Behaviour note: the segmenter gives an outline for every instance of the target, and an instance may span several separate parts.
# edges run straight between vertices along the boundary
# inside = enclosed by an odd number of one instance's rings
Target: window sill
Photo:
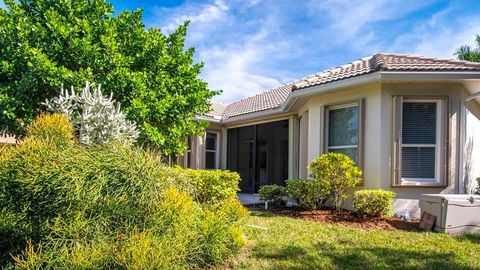
[[[444,188],[449,186],[443,183],[403,183],[401,184],[393,184],[392,187],[396,187],[399,188],[403,187],[410,188]]]

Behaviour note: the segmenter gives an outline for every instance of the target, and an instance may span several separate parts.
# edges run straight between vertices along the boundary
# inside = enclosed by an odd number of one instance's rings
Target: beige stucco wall
[[[208,132],[213,132],[217,133],[217,141],[218,139],[217,146],[219,147],[217,155],[218,155],[218,162],[219,162],[217,166],[219,169],[222,168],[222,142],[224,139],[222,127],[220,123],[211,122],[202,135],[196,136],[192,136],[192,155],[191,164],[190,168],[195,169],[205,169],[205,134]],[[185,156],[180,156],[182,157],[178,157],[177,162],[180,166],[185,167]]]
[[[419,216],[418,199],[422,193],[453,193],[458,192],[458,186],[459,118],[459,107],[461,99],[467,94],[464,88],[460,83],[434,82],[390,82],[388,83],[377,83],[316,96],[311,98],[306,109],[309,113],[308,148],[308,158],[309,162],[323,153],[324,129],[323,111],[325,106],[352,101],[358,99],[364,99],[364,137],[363,158],[364,188],[371,189],[385,189],[394,191],[397,195],[394,204],[394,210],[399,215]],[[448,133],[449,144],[448,155],[448,184],[443,187],[393,187],[391,173],[392,169],[393,115],[393,95],[432,96],[449,96]]]
[[[473,193],[477,188],[477,178],[480,177],[480,107],[477,100],[474,100],[467,102],[466,118],[464,153],[463,165],[464,169],[463,174],[464,183],[462,188],[468,193]]]

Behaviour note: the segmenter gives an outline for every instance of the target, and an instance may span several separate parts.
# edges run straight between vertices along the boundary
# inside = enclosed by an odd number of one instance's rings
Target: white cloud
[[[280,69],[276,72],[263,62],[271,60],[272,56],[289,50],[290,45],[275,38],[276,33],[275,20],[271,19],[265,21],[259,22],[259,29],[255,32],[245,36],[241,39],[224,46],[216,46],[200,50],[200,59],[204,59],[206,64],[204,73],[201,75],[209,84],[212,89],[220,89],[224,90],[223,94],[215,99],[224,102],[231,102],[263,91],[270,88],[281,85],[286,79]]]
[[[278,79],[274,78],[269,74],[262,75],[260,68],[254,67],[261,65],[261,61],[269,54],[265,51],[254,47],[247,43],[227,48],[221,48],[217,47],[204,51],[200,57],[207,60],[205,70],[202,76],[209,84],[210,88],[215,89],[224,89],[223,95],[215,99],[225,102],[231,102],[238,99],[253,95],[264,90],[282,84]]]
[[[475,15],[454,17],[456,11],[450,8],[448,8],[434,14],[422,24],[415,27],[409,32],[399,36],[395,39],[390,48],[391,51],[411,53],[419,55],[430,56],[444,58],[455,58],[454,53],[461,45],[473,45],[474,41],[475,35],[480,33],[480,18]]]
[[[259,0],[207,0],[203,3],[189,1],[172,8],[157,8],[155,20],[149,25],[161,26],[163,31],[171,31],[185,20],[191,20],[186,45],[196,47],[198,59],[205,62],[205,67],[200,77],[209,83],[210,89],[221,89],[225,92],[216,100],[224,102],[229,102],[252,95],[300,77],[374,53],[381,52],[416,53],[427,56],[450,57],[459,45],[472,43],[475,33],[480,33],[480,20],[470,13],[457,16],[459,8],[450,6],[446,8],[432,4],[433,0],[420,1],[416,0],[371,0],[367,1],[325,0],[296,1],[286,0],[265,1]],[[431,9],[434,5],[437,11],[433,13]]]
[[[224,19],[227,15],[229,8],[223,0],[217,0],[213,3],[209,4],[188,4],[174,10],[166,8],[159,8],[155,13],[159,16],[157,17],[169,16],[168,23],[164,25],[160,25],[161,29],[166,32],[171,32],[188,19],[192,24],[204,24],[213,22]]]
[[[372,30],[367,30],[365,35],[365,28],[379,22],[398,19],[426,5],[432,1],[404,0],[370,0],[366,1],[362,0],[311,0],[309,4],[310,10],[312,16],[319,16],[318,11],[322,15],[326,16],[329,20],[328,27],[332,28],[332,36],[339,42],[346,42],[355,39],[361,39],[364,44],[373,40]]]
[[[286,41],[281,28],[282,20],[275,10],[271,10],[266,17],[263,13],[247,13],[257,10],[257,6],[263,3],[258,0],[252,0],[245,6],[241,5],[242,2],[227,2],[218,1],[208,4],[189,4],[170,10],[160,10],[165,14],[175,14],[155,24],[165,26],[161,28],[170,31],[186,19],[191,19],[187,40],[188,45],[196,47],[198,60],[206,62],[201,77],[208,82],[211,89],[222,89],[224,94],[214,99],[228,103],[252,95],[281,84],[289,78],[281,67],[272,67],[275,58],[280,59],[289,53],[292,48],[290,42]],[[233,12],[228,6],[236,7]],[[245,16],[244,12],[251,16]]]

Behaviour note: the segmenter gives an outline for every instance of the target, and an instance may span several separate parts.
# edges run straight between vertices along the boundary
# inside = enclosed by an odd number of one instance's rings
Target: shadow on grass
[[[280,215],[274,213],[269,211],[264,210],[252,209],[249,208],[250,216],[261,217],[267,217],[265,218],[272,217],[279,217]]]
[[[467,241],[471,242],[475,244],[480,244],[480,233],[465,233],[467,234],[460,235],[456,237],[458,240],[463,241]],[[479,248],[480,250],[480,247]]]
[[[474,269],[455,261],[455,254],[446,252],[445,253],[430,251],[421,252],[419,251],[406,251],[401,249],[383,248],[369,248],[356,246],[350,242],[350,246],[341,248],[329,244],[317,243],[316,245],[306,248],[293,245],[287,245],[277,250],[272,250],[267,247],[257,246],[254,253],[256,258],[271,260],[276,262],[268,269],[294,269],[298,270],[303,269],[430,269],[434,270],[449,269]]]

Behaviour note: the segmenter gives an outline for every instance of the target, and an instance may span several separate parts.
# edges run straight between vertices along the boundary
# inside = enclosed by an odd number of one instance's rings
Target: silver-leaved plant
[[[101,85],[95,88],[93,85],[87,82],[84,89],[79,94],[75,92],[73,85],[70,93],[61,86],[61,91],[59,96],[46,101],[44,104],[47,108],[47,110],[67,115],[79,132],[78,140],[81,143],[89,145],[94,144],[104,144],[113,140],[117,140],[123,143],[130,143],[135,142],[138,137],[139,132],[135,123],[126,119],[126,116],[120,111],[120,104],[113,99],[111,94],[108,98],[104,96],[101,91]]]

